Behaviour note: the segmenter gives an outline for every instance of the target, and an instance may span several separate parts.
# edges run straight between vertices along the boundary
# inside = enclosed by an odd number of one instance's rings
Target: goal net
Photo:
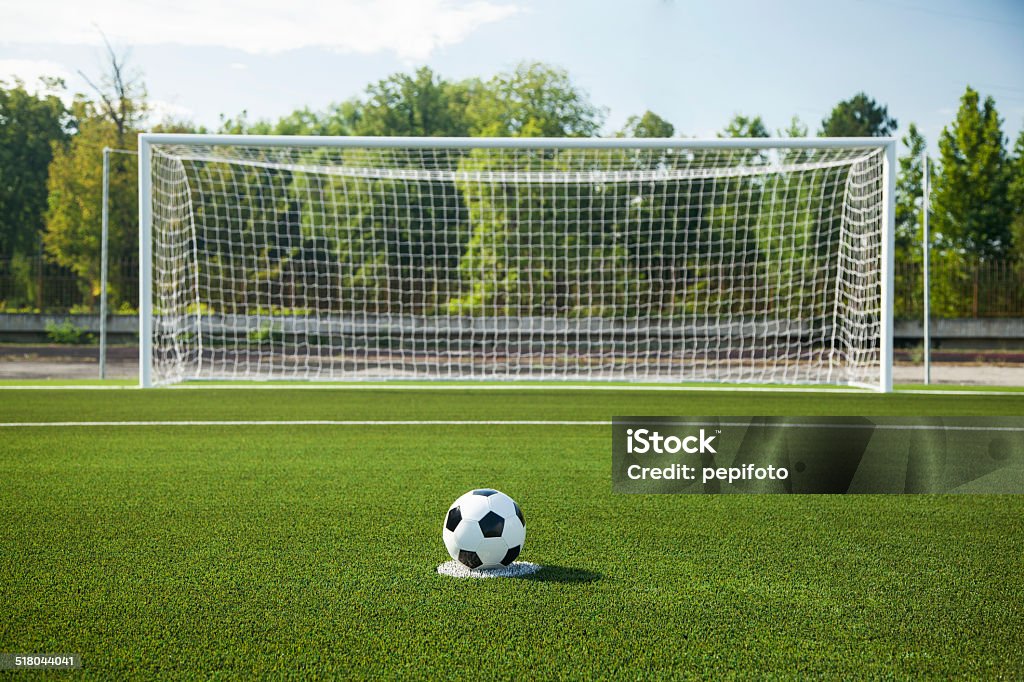
[[[319,138],[153,134],[141,136],[141,379],[144,386],[196,379],[411,380],[438,379],[717,382],[854,385],[888,389],[891,384],[891,140],[735,140]]]

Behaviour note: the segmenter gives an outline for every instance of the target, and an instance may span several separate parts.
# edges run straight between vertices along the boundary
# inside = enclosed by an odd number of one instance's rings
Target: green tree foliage
[[[924,175],[923,156],[926,146],[926,141],[915,124],[911,123],[901,141],[905,151],[898,159],[898,172],[896,181],[895,222],[896,261],[902,264],[920,264],[922,260],[923,182]],[[911,311],[922,311],[922,276],[919,268],[897,269],[895,286],[897,291],[905,292],[909,300],[901,301],[901,309]],[[935,178],[934,168],[930,163],[930,177]]]
[[[1017,137],[1009,167],[1008,190],[1008,198],[1013,216],[1011,227],[1015,260],[1020,264],[1024,264],[1024,128]]]
[[[342,307],[387,312],[431,309],[455,287],[456,268],[465,239],[463,220],[465,208],[453,181],[442,180],[374,178],[370,177],[304,176],[296,178],[293,190],[301,217],[301,244],[283,252],[291,267],[300,267],[325,255],[332,267],[320,268],[349,293]],[[412,74],[394,74],[368,87],[365,99],[352,100],[327,110],[326,121],[344,121],[347,130],[355,135],[444,136],[468,136],[467,103],[479,86],[474,80],[455,84],[441,78],[425,66]],[[454,170],[461,154],[393,150],[376,153],[355,150],[342,153],[350,167],[359,168],[375,162],[419,168],[422,160],[437,169]],[[344,213],[335,227],[326,229],[316,218],[338,205]],[[313,281],[307,272],[304,281]]]
[[[349,169],[365,168],[371,173],[324,174],[239,168],[207,162],[203,172],[216,191],[230,192],[233,187],[256,188],[231,215],[202,215],[199,249],[208,260],[209,279],[204,285],[219,307],[229,310],[264,300],[284,300],[296,308],[322,305],[335,299],[328,291],[346,290],[346,300],[329,304],[343,308],[398,312],[425,311],[458,296],[464,285],[459,264],[470,242],[467,197],[451,179],[418,177],[413,173],[404,178],[374,177],[373,170],[382,166],[455,171],[463,160],[462,151],[355,150],[299,152],[305,166],[343,163]],[[364,97],[345,101],[320,113],[301,110],[277,122],[249,121],[245,115],[222,121],[222,131],[238,133],[284,133],[423,136],[506,135],[590,135],[597,132],[602,114],[573,84],[565,72],[539,64],[528,64],[484,83],[474,80],[452,83],[423,68],[411,74],[394,74],[368,87]],[[243,259],[226,231],[241,229],[248,250],[259,257]],[[227,278],[257,283],[244,293],[219,283]]]
[[[219,133],[228,134],[275,135],[351,135],[357,114],[353,107],[359,106],[354,102],[346,102],[338,105],[333,105],[323,112],[316,111],[306,108],[298,109],[274,121],[264,119],[250,120],[246,110],[234,117],[221,116],[220,124],[217,129]]]
[[[336,165],[343,160],[347,168],[371,171],[366,175],[299,173],[207,163],[204,173],[223,192],[235,187],[255,188],[241,200],[237,213],[203,215],[202,244],[211,274],[209,293],[216,306],[230,310],[276,299],[295,309],[322,307],[400,312],[430,308],[453,276],[459,258],[461,198],[451,181],[374,177],[372,164],[419,167],[421,152],[397,150],[374,152],[359,150],[299,152],[304,166]],[[424,67],[412,74],[394,74],[368,87],[364,98],[334,104],[321,113],[300,110],[274,123],[263,121],[249,122],[245,115],[222,122],[227,132],[290,134],[332,134],[422,136],[463,136],[468,132],[464,113],[472,82],[450,83]],[[259,253],[257,259],[245,259],[229,232],[242,230],[247,250]],[[458,154],[431,157],[440,169],[452,170],[458,162]],[[257,284],[245,292],[218,284],[227,277]],[[347,293],[341,302],[332,293],[340,288]],[[436,225],[449,226],[439,232]]]
[[[290,308],[422,313],[600,316],[687,316],[754,312],[785,318],[788,308],[828,299],[817,275],[829,262],[842,216],[841,195],[850,169],[840,164],[818,164],[815,150],[602,151],[599,157],[590,150],[333,150],[293,150],[295,167],[331,166],[324,173],[207,160],[189,170],[206,183],[205,191],[237,197],[232,212],[197,201],[196,253],[205,260],[200,288],[213,307],[226,311],[273,305]],[[392,75],[368,86],[362,95],[319,110],[300,109],[275,121],[222,118],[221,132],[274,134],[444,136],[590,136],[599,133],[605,113],[560,69],[528,62],[488,80],[448,81],[427,68]],[[123,64],[116,63],[92,102],[79,99],[72,112],[79,123],[72,140],[55,145],[49,176],[46,251],[54,260],[76,270],[94,291],[98,289],[101,147],[133,147],[145,93],[125,82]],[[967,252],[1004,253],[1012,241],[1024,245],[1024,135],[1007,159],[993,105],[979,106],[975,92],[972,112],[964,109],[943,143],[950,188],[936,203],[947,219],[937,258],[964,258]],[[115,299],[127,286],[116,267],[122,256],[133,258],[136,246],[135,159],[112,156],[112,256]],[[898,179],[898,259],[916,258],[923,139],[913,124],[907,134]],[[862,93],[838,105],[822,125],[825,135],[888,135],[896,123],[882,107]],[[597,165],[648,174],[642,182],[554,183],[527,174],[593,171]],[[676,132],[670,123],[649,111],[628,118],[619,136],[670,137]],[[771,134],[761,117],[737,114],[718,136],[766,138]],[[795,116],[779,137],[807,137],[807,127]],[[707,244],[735,244],[728,256],[708,256]],[[751,166],[786,165],[786,172],[753,172]],[[162,127],[183,133],[193,127],[179,121]]]
[[[15,80],[8,84],[0,81],[0,268],[9,266],[9,272],[0,271],[0,275],[9,278],[12,284],[0,305],[18,307],[34,302],[37,294],[30,258],[38,253],[47,203],[46,181],[53,145],[63,143],[72,131],[73,119],[57,95],[64,86],[60,81],[50,79],[42,81],[43,91],[39,94],[30,93],[21,81]]]
[[[78,96],[72,108],[78,131],[67,144],[55,146],[47,183],[48,203],[44,243],[48,257],[78,274],[92,296],[98,295],[100,286],[101,213],[102,209],[102,151],[105,146],[115,149],[135,149],[139,125],[147,110],[145,89],[138,77],[128,73],[124,58],[118,56],[108,47],[109,58],[108,71],[96,86],[96,102]],[[137,182],[137,158],[133,155],[114,153],[110,160],[110,182],[109,247],[110,265],[109,294],[114,305],[129,299],[129,274],[121,268],[136,257],[138,243]]]
[[[62,84],[56,81],[47,81],[44,93],[37,95],[26,90],[24,83],[16,80],[10,85],[0,81],[0,258],[21,255],[33,254],[37,251],[46,207],[46,178],[54,144],[62,144],[68,138],[73,120],[58,96]]]
[[[272,134],[275,125],[269,121],[263,120],[249,121],[247,109],[243,111],[235,117],[227,117],[222,114],[220,118],[220,124],[218,127],[218,132],[224,134]],[[284,118],[301,118],[294,113]]]
[[[737,113],[733,117],[722,131],[718,133],[718,137],[723,138],[765,138],[770,137],[770,133],[765,125],[761,116],[757,116],[749,117],[745,115]]]
[[[374,170],[397,163],[418,170],[410,158],[394,150],[360,150],[344,154],[345,165],[352,174],[302,174],[295,177],[289,194],[294,198],[297,232],[288,244],[279,244],[270,260],[282,260],[282,268],[308,284],[327,289],[318,297],[309,292],[309,306],[315,306],[317,300],[331,304],[335,309],[403,313],[432,311],[458,288],[457,267],[468,232],[462,198],[451,179],[427,178],[412,172],[405,178],[374,177]],[[452,169],[457,160],[434,156],[435,168]],[[337,165],[337,158],[313,156],[306,164],[327,163]],[[336,301],[329,288],[345,290],[345,301]],[[360,176],[360,168],[369,172]]]
[[[896,184],[896,213],[895,218],[897,257],[910,259],[911,255],[920,251],[920,228],[922,216],[923,168],[923,154],[926,147],[926,141],[915,124],[911,123],[906,134],[901,140],[906,152],[898,158],[899,167]]]
[[[897,129],[897,120],[889,116],[887,107],[880,104],[861,91],[849,99],[838,103],[827,118],[822,121],[821,135],[831,137],[886,137]]]
[[[116,123],[98,112],[91,103],[79,100],[73,106],[79,130],[67,144],[55,146],[47,182],[48,206],[43,240],[48,257],[75,272],[82,280],[91,296],[98,295],[100,287],[100,261],[102,194],[102,148],[125,149],[128,144],[127,132],[120,134]],[[129,273],[122,271],[122,265],[136,258],[138,239],[137,186],[137,159],[134,155],[112,154],[110,161],[110,269],[109,292],[113,304],[129,299]]]
[[[459,265],[463,294],[451,300],[450,310],[463,312],[506,311],[533,315],[546,310],[576,308],[580,302],[573,301],[568,279],[556,280],[558,269],[553,267],[553,259],[569,250],[582,249],[601,240],[601,220],[572,222],[560,234],[541,234],[537,227],[558,216],[573,215],[567,208],[583,206],[593,188],[511,182],[503,184],[497,193],[485,184],[471,181],[458,182],[459,193],[467,208],[472,232]],[[599,131],[604,114],[571,80],[565,71],[538,63],[524,63],[510,73],[501,73],[483,84],[471,86],[467,114],[472,135],[533,137],[537,136],[570,137],[592,136]],[[579,161],[578,153],[527,150],[499,152],[476,150],[459,161],[459,171],[465,174],[563,168]]]
[[[848,169],[843,167],[793,168],[814,160],[815,151],[796,149],[773,151],[735,150],[727,155],[727,163],[738,167],[735,175],[717,180],[701,193],[712,198],[711,220],[702,229],[711,231],[712,239],[734,242],[738,245],[735,263],[730,264],[730,276],[737,278],[732,287],[745,286],[741,278],[758,282],[744,303],[745,310],[785,319],[791,308],[806,308],[805,303],[821,300],[825,280],[818,276],[827,261],[832,237],[841,219],[841,206],[837,205],[835,187],[843,185]],[[724,138],[768,138],[771,133],[761,117],[736,114],[719,135]],[[779,137],[806,137],[807,127],[795,115],[786,128],[779,131]],[[743,169],[750,166],[770,166],[783,163],[790,171],[753,174]],[[813,324],[824,324],[829,321],[820,316]]]
[[[804,138],[808,136],[808,127],[798,116],[794,115],[787,126],[777,131],[778,137],[800,138]]]
[[[339,114],[347,109],[330,110],[324,114],[318,113],[306,107],[292,112],[277,121],[270,132],[279,135],[346,135],[352,133],[352,122],[343,118]]]
[[[673,125],[653,112],[649,110],[638,116],[634,115],[629,117],[621,130],[617,133],[617,137],[650,138],[670,138],[676,133]]]
[[[597,135],[605,116],[604,110],[592,104],[587,94],[573,83],[566,71],[540,63],[524,63],[511,72],[501,73],[479,86],[469,86],[471,92],[466,109],[470,134],[483,136],[522,137],[583,137]]]
[[[760,177],[740,180],[750,185],[740,190],[747,197],[756,220],[754,228],[741,235],[746,241],[746,250],[756,252],[755,269],[758,285],[750,295],[754,302],[750,309],[785,319],[792,310],[805,310],[826,300],[833,293],[824,290],[833,274],[827,274],[835,255],[842,217],[842,190],[851,171],[849,166],[841,165],[814,166],[816,152],[805,150],[778,151],[780,162],[789,167],[788,171],[770,172]],[[825,308],[817,307],[820,316],[810,321],[814,325],[831,324],[830,316]],[[737,216],[741,226],[748,220],[741,214]]]
[[[453,83],[439,77],[429,67],[423,67],[412,74],[394,74],[368,87],[366,99],[359,104],[359,118],[352,127],[354,134],[376,136],[382,135],[403,136],[467,136],[470,131],[466,110],[469,100],[480,86],[474,81]]]
[[[982,104],[977,91],[968,87],[961,99],[961,104],[954,122],[943,130],[939,140],[941,169],[935,181],[932,204],[934,220],[939,246],[983,257],[1007,255],[1010,249],[1012,212],[1008,195],[1008,167],[1001,124],[993,98],[987,97]]]
[[[590,317],[613,316],[675,316],[683,313],[699,288],[711,285],[697,276],[695,255],[701,231],[689,228],[700,222],[692,207],[684,204],[690,180],[665,177],[680,161],[677,156],[658,150],[602,154],[602,163],[640,173],[650,173],[650,181],[565,184],[523,181],[524,174],[585,172],[596,160],[589,150],[561,150],[556,153],[534,150],[496,151],[474,150],[461,164],[460,192],[465,196],[473,231],[460,266],[464,284],[463,295],[451,301],[449,311],[456,314]],[[494,185],[473,180],[474,172],[507,172],[510,181]],[[560,226],[556,233],[549,225]]]

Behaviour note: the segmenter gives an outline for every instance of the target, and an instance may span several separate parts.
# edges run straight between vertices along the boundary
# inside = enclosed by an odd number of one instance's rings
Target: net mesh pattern
[[[436,148],[316,147],[161,144],[151,148],[153,375],[155,384],[198,379],[540,379],[840,384],[878,386],[882,313],[883,147],[859,148],[447,148],[440,139]]]

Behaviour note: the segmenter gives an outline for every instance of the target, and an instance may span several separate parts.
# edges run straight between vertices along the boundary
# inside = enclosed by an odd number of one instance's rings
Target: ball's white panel
[[[477,554],[483,562],[482,568],[492,568],[501,566],[501,562],[507,553],[509,548],[505,541],[501,538],[484,538],[476,549]]]
[[[513,513],[510,517],[506,518],[503,530],[502,537],[509,547],[520,546],[525,542],[525,529],[517,516]]]
[[[458,498],[452,505],[452,507],[459,506],[468,499],[474,495],[471,490]]]
[[[454,533],[445,529],[443,531],[443,537],[444,543],[449,554],[452,558],[457,560],[459,551],[458,543]]]
[[[490,509],[505,518],[515,517],[515,504],[511,497],[503,493],[499,492],[487,498]]]
[[[454,533],[454,538],[458,549],[472,551],[474,552],[484,538],[477,521],[464,519]],[[452,555],[457,557],[458,551]]]
[[[484,517],[490,510],[486,497],[472,495],[464,496],[459,499],[459,507],[464,521],[471,520],[478,521]]]

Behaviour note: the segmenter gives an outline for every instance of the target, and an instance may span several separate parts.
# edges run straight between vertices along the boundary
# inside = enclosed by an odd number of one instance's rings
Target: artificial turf
[[[206,678],[294,677],[553,678],[708,676],[1020,677],[1024,672],[1024,498],[1017,496],[629,496],[610,493],[610,427],[493,425],[3,427],[0,431],[0,652],[78,652],[87,678]],[[170,390],[98,391],[0,391],[0,422],[45,421],[366,419],[607,420],[613,415],[778,414],[1024,415],[1023,396],[583,392],[577,391]],[[461,582],[434,574],[446,555],[439,530],[447,505],[465,490],[481,486],[497,487],[518,499],[527,517],[527,543],[521,558],[546,566],[535,578]]]

